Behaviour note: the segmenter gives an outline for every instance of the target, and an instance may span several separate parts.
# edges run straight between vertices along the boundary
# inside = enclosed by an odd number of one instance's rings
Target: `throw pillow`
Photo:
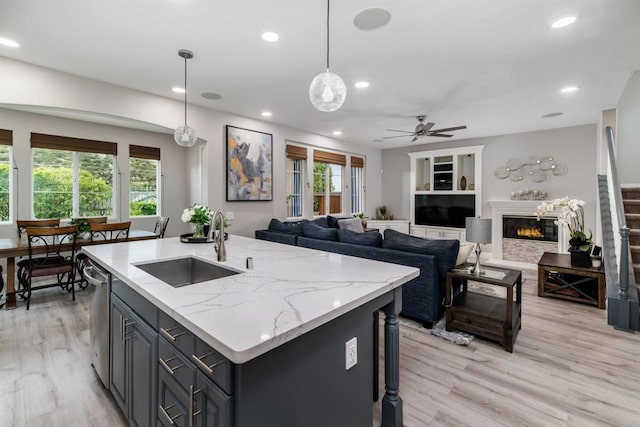
[[[471,243],[461,243],[459,249],[458,255],[456,261],[456,266],[458,266],[465,263],[473,250],[474,250],[475,244]]]
[[[438,264],[439,276],[444,277],[446,273],[455,267],[460,244],[458,240],[438,239],[428,239],[412,236],[389,229],[384,230],[384,238],[382,246],[384,248],[400,250],[409,252],[429,254],[435,256]]]
[[[301,236],[303,235],[302,226],[302,222],[282,222],[277,219],[273,218],[270,222],[269,226],[269,230],[277,232],[296,235]]]
[[[338,228],[338,220],[336,217],[329,215],[325,218],[327,219],[328,227],[333,228]]]
[[[338,240],[343,243],[347,243],[360,245],[367,246],[377,247],[381,247],[382,243],[382,235],[378,232],[356,232],[346,229],[338,229]]]
[[[306,222],[302,224],[302,229],[305,237],[323,240],[338,241],[338,230],[334,228],[328,228],[322,227],[312,222]]]
[[[358,218],[350,218],[346,219],[342,219],[338,220],[338,228],[341,229],[351,230],[352,231],[361,233],[364,231],[363,229],[361,220]]]

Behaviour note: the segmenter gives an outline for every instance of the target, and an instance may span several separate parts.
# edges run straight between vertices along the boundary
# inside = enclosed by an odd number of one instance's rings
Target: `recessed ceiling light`
[[[564,94],[568,94],[576,92],[579,88],[578,86],[566,86],[568,87],[564,87],[559,91]]]
[[[16,42],[12,40],[6,38],[0,37],[0,44],[5,46],[15,48],[19,47],[19,43]]]
[[[174,87],[173,86],[172,91],[179,94],[183,94],[187,91],[183,88],[179,87]]]
[[[272,113],[268,111],[264,111],[260,114],[264,117],[271,117],[272,115]]]
[[[361,30],[373,30],[382,27],[390,22],[391,18],[391,14],[387,10],[380,8],[368,8],[358,13],[355,17],[353,22],[355,27]]]
[[[552,113],[548,113],[541,116],[543,118],[551,118],[559,116],[563,114],[562,112],[550,112]]]
[[[262,39],[268,42],[275,42],[279,40],[279,36],[277,33],[267,31],[269,32],[264,32],[262,35]]]
[[[357,88],[368,88],[370,85],[371,84],[367,81],[359,81],[354,84],[354,86]]]
[[[203,92],[205,93],[201,93],[201,96],[206,99],[213,100],[218,100],[222,99],[222,95],[212,92]]]
[[[338,130],[334,130],[336,131],[333,131],[333,135],[335,136],[339,136],[342,135],[342,131]]]
[[[568,15],[570,16],[565,16],[557,19],[552,22],[551,27],[555,29],[562,28],[570,25],[574,23],[577,19],[578,18],[574,15]]]

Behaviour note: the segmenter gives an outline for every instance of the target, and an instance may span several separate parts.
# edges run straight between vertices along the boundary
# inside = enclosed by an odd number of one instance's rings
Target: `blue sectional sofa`
[[[404,284],[402,289],[403,303],[402,316],[420,321],[426,327],[430,328],[442,315],[446,272],[455,266],[459,248],[459,240],[447,240],[425,239],[411,236],[388,229],[384,233],[384,239],[376,232],[357,233],[336,228],[334,233],[331,228],[322,218],[314,222],[305,220],[295,223],[282,223],[273,219],[269,229],[255,231],[255,238],[314,249],[419,268],[421,275]]]

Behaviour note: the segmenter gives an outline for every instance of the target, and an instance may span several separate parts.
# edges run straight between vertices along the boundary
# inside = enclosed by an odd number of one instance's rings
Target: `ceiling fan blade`
[[[414,136],[414,137],[411,141],[412,143],[418,140],[418,136]]]
[[[400,130],[390,129],[386,129],[386,131],[402,132],[405,133],[413,134],[415,132],[411,131]]]
[[[454,135],[447,134],[433,133],[429,133],[428,136],[435,137],[444,137],[448,138],[453,136]]]
[[[436,124],[432,122],[429,122],[425,124],[423,129],[424,131],[428,131]]]
[[[384,137],[381,139],[387,139],[396,138],[403,137],[412,136],[410,135],[397,135],[399,136],[394,136]]]
[[[446,128],[432,130],[431,132],[434,133],[445,132],[457,130],[465,129],[468,127],[466,126],[458,126],[454,127]]]

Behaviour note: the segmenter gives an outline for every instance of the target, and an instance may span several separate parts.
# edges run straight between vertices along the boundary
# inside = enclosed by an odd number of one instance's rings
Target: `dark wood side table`
[[[506,351],[513,352],[513,345],[521,328],[522,271],[491,266],[485,267],[485,274],[478,276],[468,272],[469,264],[460,269],[455,269],[447,273],[446,280],[445,306],[446,310],[446,331],[456,329],[484,337],[498,342],[503,345]],[[468,281],[487,284],[506,288],[506,298],[502,298],[468,291]]]
[[[602,309],[606,308],[605,298],[606,294],[606,285],[604,267],[599,268],[571,266],[570,254],[545,252],[538,263],[538,297],[548,296],[594,305]]]

